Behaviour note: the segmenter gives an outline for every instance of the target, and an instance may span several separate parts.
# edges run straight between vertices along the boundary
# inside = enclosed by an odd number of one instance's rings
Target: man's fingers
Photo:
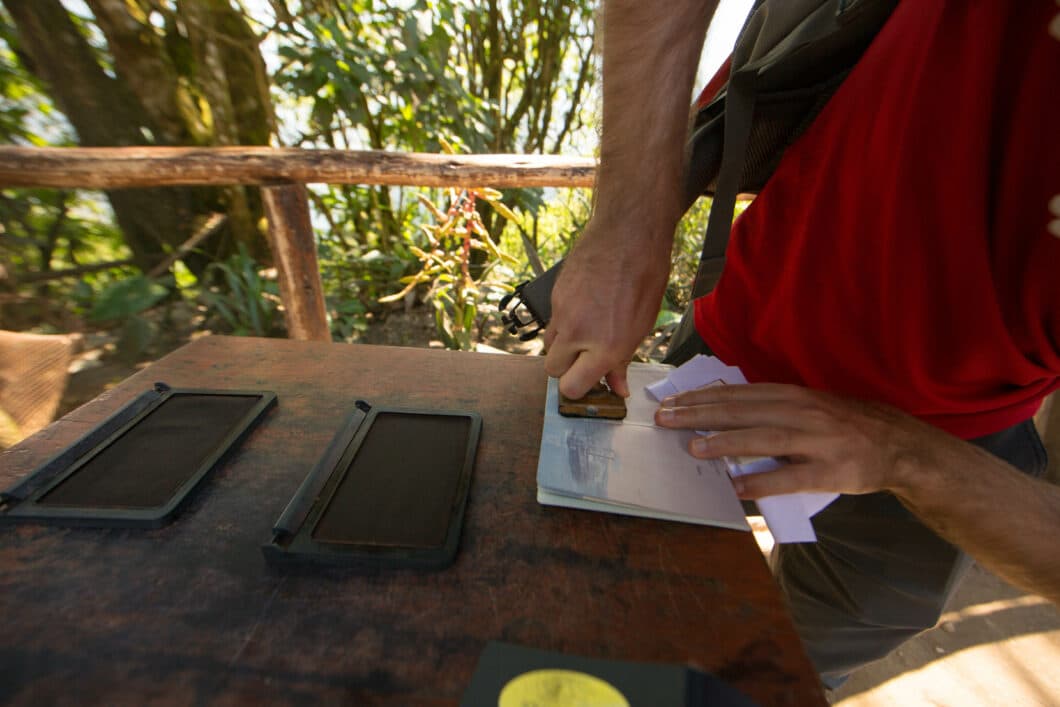
[[[560,393],[571,398],[580,398],[603,377],[614,392],[624,397],[629,397],[630,393],[626,375],[628,361],[615,364],[589,349],[581,348],[568,344],[551,330],[546,330],[546,338],[548,346],[545,363],[545,370],[548,376],[560,378]]]
[[[556,330],[551,327],[547,327],[543,335],[543,342],[545,350],[551,350],[552,346],[557,336]]]
[[[569,398],[575,399],[583,397],[610,370],[606,361],[593,355],[591,351],[582,351],[564,373],[560,376],[559,387],[560,392]]]
[[[547,349],[545,361],[545,372],[552,377],[561,377],[573,365],[576,360],[584,351],[574,346],[568,345],[561,341],[559,344],[552,342]],[[557,338],[553,335],[553,339]]]
[[[624,398],[630,397],[631,392],[628,384],[627,373],[628,363],[622,363],[617,367],[608,372],[605,378],[608,385],[613,392]]]
[[[778,470],[735,477],[733,481],[734,488],[741,499],[756,500],[764,497],[802,492],[836,491],[834,483],[829,483],[826,472],[820,465],[811,463],[785,465]]]
[[[656,424],[663,427],[716,431],[746,428],[796,428],[802,423],[803,406],[790,402],[730,401],[683,406],[669,407],[670,401],[666,400],[655,416]]]
[[[805,388],[799,386],[769,383],[755,383],[757,384],[709,385],[675,395],[664,401],[664,405],[675,407],[727,402],[758,402],[792,400],[807,400],[813,393]]]
[[[736,430],[716,433],[708,436],[702,435],[696,437],[689,442],[689,452],[697,458],[711,459],[723,457],[802,457],[805,453],[805,437],[788,428],[778,428],[773,427]]]

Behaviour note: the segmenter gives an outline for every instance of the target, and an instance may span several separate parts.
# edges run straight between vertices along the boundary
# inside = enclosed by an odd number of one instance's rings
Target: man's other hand
[[[975,462],[983,453],[971,445],[891,407],[789,385],[755,384],[706,387],[667,399],[656,413],[656,423],[665,427],[718,431],[713,437],[700,436],[690,442],[690,453],[699,458],[750,456],[772,456],[787,462],[776,471],[747,475],[733,481],[740,496],[747,499],[798,492],[831,492],[858,494],[887,490],[902,495],[914,469]]]
[[[858,494],[889,490],[927,526],[1010,582],[1046,597],[1060,606],[1060,564],[1056,560],[1055,539],[1060,531],[1060,487],[1029,477],[980,447],[960,439],[893,408],[793,386],[769,384],[710,386],[667,399],[656,415],[656,423],[664,427],[720,431],[714,437],[693,439],[691,453],[700,459],[728,456],[774,456],[786,462],[778,470],[739,477],[733,481],[739,495],[747,499],[804,491]]]

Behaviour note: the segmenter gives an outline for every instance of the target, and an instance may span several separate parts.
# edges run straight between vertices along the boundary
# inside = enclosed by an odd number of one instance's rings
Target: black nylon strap
[[[737,74],[731,77],[726,97],[725,132],[721,166],[704,240],[704,245],[692,291],[693,300],[709,292],[720,274],[729,240],[735,203],[744,167],[744,161],[750,137],[756,96],[753,74]]]

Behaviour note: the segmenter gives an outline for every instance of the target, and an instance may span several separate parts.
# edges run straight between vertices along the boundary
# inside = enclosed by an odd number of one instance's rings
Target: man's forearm
[[[914,459],[906,468],[896,494],[922,521],[944,538],[963,549],[984,566],[1017,586],[1042,595],[1060,606],[1060,553],[1056,546],[1060,525],[1060,487],[1028,477],[992,455],[978,448],[963,459],[941,459],[924,466]]]
[[[682,206],[684,163],[692,88],[706,31],[717,0],[675,0],[661,4],[637,0],[605,0],[603,12],[603,124],[599,170],[595,195],[595,212],[613,224],[628,220],[640,235],[670,239]],[[646,229],[645,218],[671,222],[661,228]]]
[[[604,103],[600,161],[592,217],[552,290],[552,318],[544,337],[548,352],[544,370],[559,379],[562,394],[579,398],[603,376],[618,394],[629,395],[626,368],[635,350],[655,321],[668,278],[673,234],[682,209],[684,165],[692,86],[708,22],[717,0],[654,2],[639,0],[605,0],[602,21]]]

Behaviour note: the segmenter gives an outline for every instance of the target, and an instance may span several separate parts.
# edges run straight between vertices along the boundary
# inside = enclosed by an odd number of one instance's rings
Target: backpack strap
[[[725,100],[724,133],[721,163],[696,277],[693,283],[692,296],[693,300],[707,293],[716,282],[724,266],[724,260],[729,238],[736,199],[744,169],[744,161],[750,138],[756,98],[755,74],[737,71],[730,74]],[[731,59],[734,68],[743,65],[747,60],[751,50],[750,43],[738,45]]]
[[[727,65],[723,67],[696,101],[700,110],[692,127],[686,159],[685,208],[691,206],[702,193],[713,193],[714,197],[692,292],[692,301],[709,292],[722,274],[737,194],[761,190],[786,150],[814,120],[891,14],[899,0],[756,0]],[[551,289],[559,263],[547,273],[519,287],[515,294],[504,298],[499,308],[507,314],[504,322],[511,332],[531,339],[549,323]],[[672,337],[667,363],[682,363],[673,352],[687,349],[680,344],[695,334],[693,309],[690,305]]]
[[[790,4],[757,0],[737,41],[730,61],[728,84],[715,101],[724,101],[721,155],[703,247],[691,293],[691,302],[671,338],[666,363],[679,364],[686,360],[684,341],[697,334],[694,323],[694,301],[711,291],[723,272],[737,195],[749,187],[761,187],[785,150],[812,122],[892,12],[898,0],[800,0]],[[756,107],[760,91],[775,92],[800,74],[813,75],[819,83],[800,93],[817,95],[814,100],[794,108],[787,133],[764,151],[772,156],[764,171],[749,158]],[[697,184],[690,185],[689,204],[710,184],[702,184],[704,175],[691,170]],[[710,146],[692,145],[708,155]],[[825,75],[814,75],[823,68]],[[775,71],[778,66],[788,70]]]
[[[709,164],[690,165],[686,199],[689,206],[701,192],[711,190],[711,163],[715,164],[714,197],[697,274],[692,289],[693,300],[709,292],[721,274],[737,195],[742,191],[759,191],[788,147],[811,124],[891,14],[898,0],[756,0],[736,43],[728,65],[728,84],[703,109],[702,115],[708,118],[722,111],[720,159],[711,141],[717,121],[712,121],[693,135],[693,154]],[[756,108],[761,96],[766,115],[756,116]]]

